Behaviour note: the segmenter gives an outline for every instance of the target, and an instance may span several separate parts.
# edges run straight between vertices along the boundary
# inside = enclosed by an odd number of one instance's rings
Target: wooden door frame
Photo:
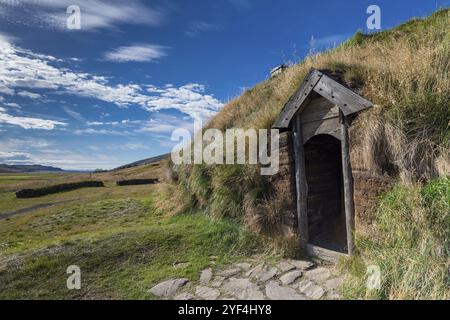
[[[299,113],[293,118],[293,135],[295,170],[296,192],[297,221],[299,237],[299,245],[301,250],[305,252],[322,252],[321,248],[314,246],[309,243],[308,217],[307,214],[307,203],[308,187],[306,178],[305,155],[304,144],[302,134],[301,114]],[[354,210],[353,187],[353,180],[350,160],[348,128],[347,120],[344,114],[340,110],[340,132],[341,152],[341,159],[342,175],[343,181],[342,186],[344,194],[344,201],[347,243],[347,255],[354,255]]]

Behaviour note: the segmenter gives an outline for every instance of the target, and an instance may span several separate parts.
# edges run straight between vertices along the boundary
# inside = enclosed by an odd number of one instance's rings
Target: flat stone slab
[[[179,278],[177,279],[170,279],[162,282],[158,284],[151,288],[148,292],[161,297],[166,297],[173,296],[179,288],[180,288],[186,285],[189,281],[188,279],[184,278]]]
[[[292,264],[284,260],[282,260],[277,264],[277,268],[282,272],[286,272],[295,269],[295,266]]]
[[[225,278],[228,278],[236,275],[242,271],[240,268],[236,267],[236,268],[227,269],[219,272],[216,274]]]
[[[263,300],[264,296],[256,284],[252,283],[249,279],[230,278],[223,286],[223,290],[228,294],[240,300]]]
[[[216,276],[210,283],[209,285],[212,287],[220,287],[225,279],[225,278],[220,276]]]
[[[280,280],[283,285],[288,285],[292,283],[302,276],[302,271],[298,270],[294,270],[287,273],[280,277]]]
[[[220,294],[219,290],[208,287],[202,286],[197,286],[196,289],[195,294],[196,296],[205,300],[216,300],[220,295]]]
[[[287,287],[280,286],[276,281],[269,281],[266,285],[265,289],[266,295],[269,299],[274,300],[306,300],[305,296],[298,294],[294,289]]]
[[[302,260],[297,260],[291,259],[287,261],[294,266],[296,266],[294,267],[300,270],[307,270],[313,267],[314,265],[314,263],[310,261]]]
[[[317,285],[313,282],[309,280],[305,279],[306,280],[302,280],[299,284],[299,291],[308,297],[312,299],[318,299],[322,298],[325,293],[325,290],[321,287]]]
[[[266,282],[271,279],[276,275],[278,274],[278,269],[274,267],[269,266],[265,266],[261,264],[246,273],[246,276],[250,277],[250,278],[258,280],[262,282]]]
[[[201,272],[200,279],[200,283],[203,284],[208,284],[210,281],[212,277],[212,269],[210,268],[206,269],[205,269]]]
[[[250,270],[250,269],[252,265],[249,263],[237,263],[236,266],[244,271],[246,271]]]
[[[338,277],[327,280],[327,281],[324,282],[324,287],[329,291],[337,291],[337,290],[343,283],[343,279],[339,277]]]
[[[321,283],[328,279],[329,278],[331,274],[329,269],[322,267],[320,267],[318,268],[306,271],[304,274],[306,277],[312,280],[317,283]]]
[[[185,293],[181,293],[175,296],[174,299],[175,300],[192,300],[196,297],[190,293],[186,292]]]
[[[252,278],[261,273],[264,267],[264,263],[261,263],[245,273],[245,276],[248,277],[252,277]]]

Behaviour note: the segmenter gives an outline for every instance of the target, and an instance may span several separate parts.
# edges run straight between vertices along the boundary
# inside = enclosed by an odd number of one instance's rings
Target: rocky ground
[[[238,263],[221,270],[214,271],[210,268],[203,270],[200,275],[200,280],[195,283],[183,278],[165,280],[152,287],[148,292],[162,299],[189,300],[218,300],[222,299],[257,300],[294,300],[317,299],[340,299],[339,287],[342,283],[342,278],[337,275],[332,266],[322,265],[305,260],[294,260],[288,259],[271,262],[263,262],[256,257],[244,262]]]

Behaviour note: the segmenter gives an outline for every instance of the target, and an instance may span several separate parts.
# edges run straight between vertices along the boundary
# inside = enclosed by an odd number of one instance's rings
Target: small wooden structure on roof
[[[353,242],[354,222],[354,215],[353,180],[349,149],[348,120],[351,115],[371,107],[372,103],[318,70],[311,69],[299,88],[286,104],[272,127],[284,131],[291,131],[294,154],[297,225],[301,248],[313,255],[318,255],[322,257],[344,254],[352,255],[354,248]]]

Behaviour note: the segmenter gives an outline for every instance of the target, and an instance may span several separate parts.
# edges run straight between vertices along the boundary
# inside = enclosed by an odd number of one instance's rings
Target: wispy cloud
[[[40,94],[34,93],[27,91],[21,91],[17,93],[18,96],[25,97],[32,99],[38,99],[42,97]]]
[[[86,122],[86,119],[78,112],[77,112],[66,106],[62,106],[62,109],[70,116],[74,119],[81,122]]]
[[[104,58],[109,61],[120,62],[149,62],[156,61],[165,56],[168,48],[163,46],[150,44],[136,44],[129,46],[122,46],[118,48],[104,54]]]
[[[16,0],[12,1],[0,1],[0,16],[2,20],[14,24],[19,24],[35,28],[46,28],[60,30],[67,30],[66,23],[68,16],[66,9],[71,5],[79,5],[81,12],[82,30],[91,30],[117,27],[118,25],[127,24],[160,25],[164,20],[165,13],[160,9],[151,8],[140,0],[129,0],[125,2],[120,0],[42,0],[38,1],[34,0]]]
[[[10,103],[4,103],[4,105],[15,109],[22,109],[22,108],[19,104],[12,102]]]
[[[185,33],[188,36],[193,38],[198,37],[201,33],[215,30],[218,28],[217,25],[212,24],[204,21],[194,21],[189,24],[188,29]]]
[[[79,135],[99,135],[118,136],[125,136],[130,134],[129,132],[116,130],[100,129],[87,128],[85,129],[78,129],[74,131],[74,134]]]
[[[37,118],[25,117],[18,117],[8,114],[5,108],[0,107],[0,123],[22,127],[24,129],[31,129],[52,130],[59,126],[64,126],[67,124],[62,122]]]
[[[252,4],[250,0],[228,0],[230,4],[232,4],[237,10],[242,11],[247,10],[251,8]]]
[[[349,39],[350,35],[348,34],[333,34],[335,35],[331,35],[323,37],[315,38],[313,35],[309,44],[310,49],[318,50],[319,51],[336,47],[337,46],[346,40]]]

